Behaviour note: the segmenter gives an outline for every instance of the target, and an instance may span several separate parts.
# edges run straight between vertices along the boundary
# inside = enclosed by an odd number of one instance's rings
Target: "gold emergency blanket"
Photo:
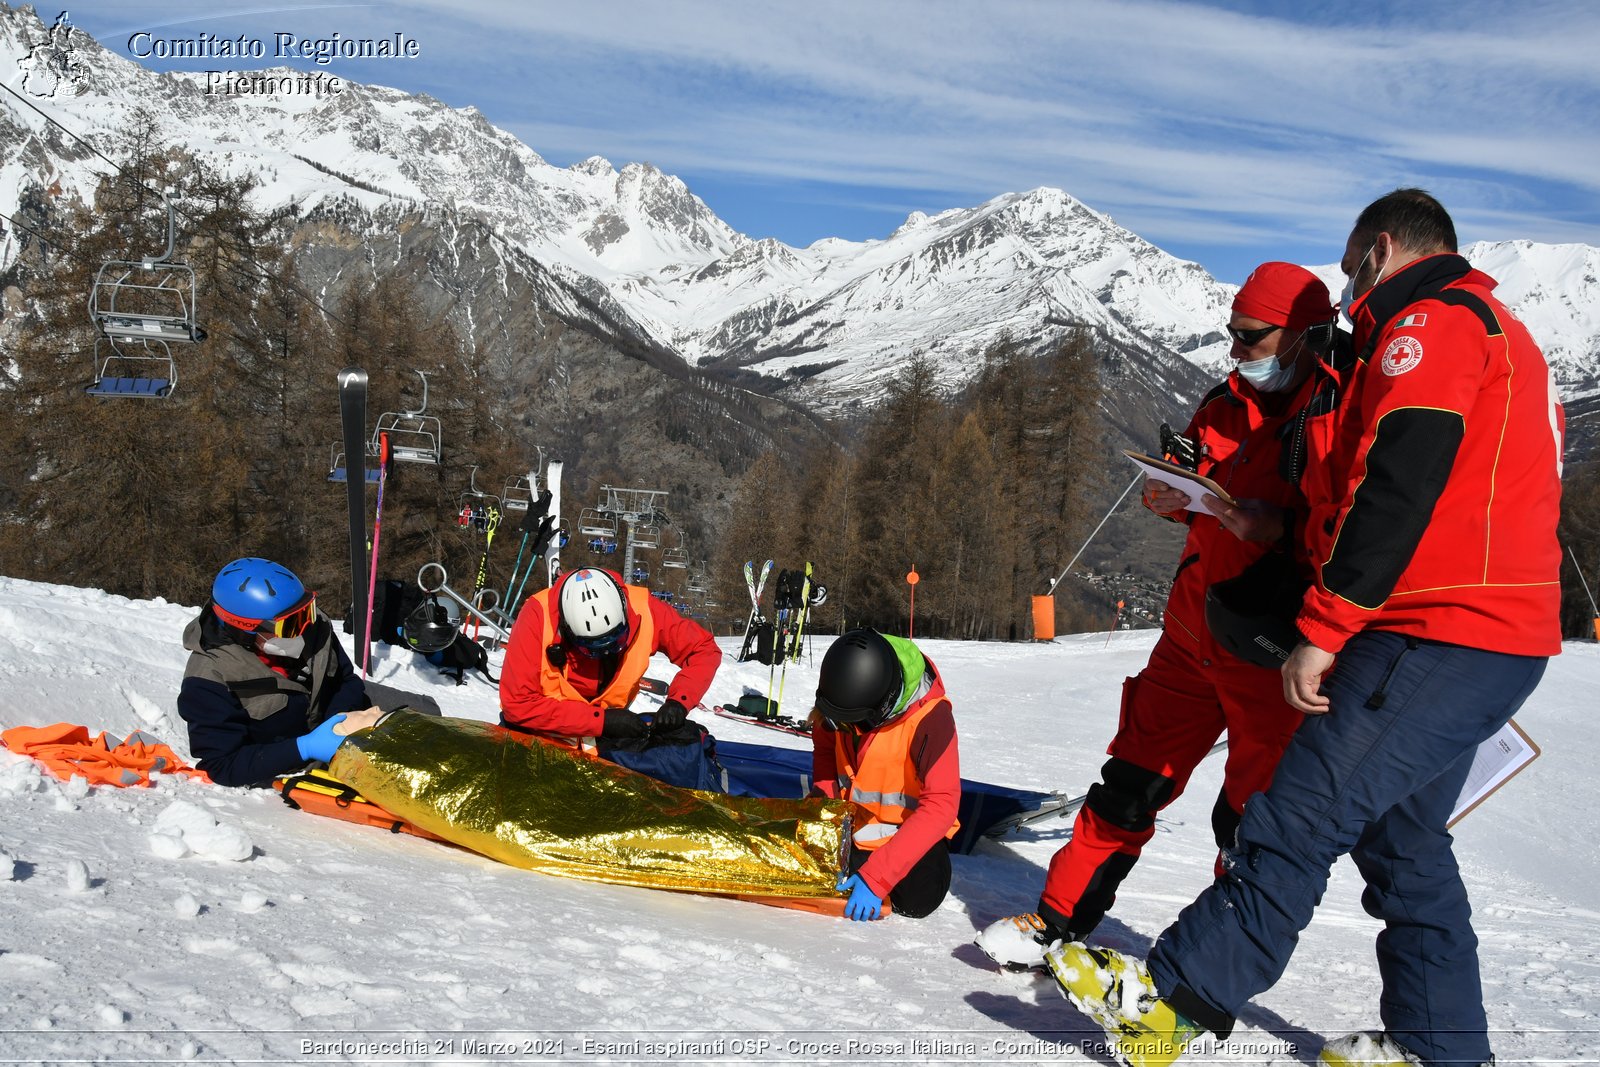
[[[443,838],[506,864],[556,875],[631,886],[757,897],[834,897],[851,804],[839,801],[747,798],[679,788],[566,747],[480,722],[399,711],[384,717],[373,729],[358,732],[338,749],[330,773],[387,811]]]

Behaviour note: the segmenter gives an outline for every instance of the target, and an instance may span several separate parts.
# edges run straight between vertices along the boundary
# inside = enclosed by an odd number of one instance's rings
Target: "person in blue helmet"
[[[184,631],[184,646],[191,652],[176,704],[188,728],[191,755],[216,784],[228,786],[260,785],[312,761],[329,762],[347,734],[372,724],[380,714],[328,622],[318,614],[316,598],[288,568],[263,558],[245,557],[226,564],[214,579],[210,601]]]

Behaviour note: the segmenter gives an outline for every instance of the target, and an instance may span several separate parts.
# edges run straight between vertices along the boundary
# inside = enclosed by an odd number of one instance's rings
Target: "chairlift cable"
[[[23,97],[8,85],[0,82],[0,86],[21,101],[51,124],[111,165],[119,175],[136,185],[139,189],[148,191],[148,186],[128,171],[125,166],[108,157],[90,142],[76,133]],[[249,272],[234,264],[224,263],[223,267],[241,276],[255,281],[281,285],[286,289],[307,302],[325,315],[347,327],[354,328],[353,324],[325,306],[306,290],[292,282],[270,275]],[[196,223],[195,217],[174,204],[173,210],[191,223]]]

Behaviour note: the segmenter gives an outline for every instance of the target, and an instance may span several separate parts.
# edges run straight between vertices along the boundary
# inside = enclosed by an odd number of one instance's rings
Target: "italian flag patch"
[[[1396,323],[1394,329],[1400,329],[1416,327],[1421,327],[1425,324],[1426,318],[1425,314],[1418,313],[1407,316]]]

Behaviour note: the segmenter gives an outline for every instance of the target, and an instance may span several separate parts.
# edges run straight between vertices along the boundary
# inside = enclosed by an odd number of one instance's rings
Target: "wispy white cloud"
[[[644,0],[518,4],[495,0],[408,0],[403,3],[246,18],[359,33],[403,30],[424,40],[423,61],[358,68],[360,76],[472,104],[558,162],[600,153],[616,160],[645,159],[688,178],[836,186],[859,206],[978,199],[1041,185],[1059,186],[1152,240],[1276,255],[1273,242],[1338,244],[1360,204],[1396,184],[1420,184],[1439,191],[1473,237],[1600,241],[1600,68],[1592,54],[1600,35],[1600,6],[1581,0],[1517,4],[1472,0],[1308,6],[1287,17],[1275,4],[1087,0],[887,0],[777,5],[715,0],[666,4]],[[153,22],[207,10],[175,1],[146,9]],[[120,4],[113,21],[121,27],[140,18],[140,5]]]

